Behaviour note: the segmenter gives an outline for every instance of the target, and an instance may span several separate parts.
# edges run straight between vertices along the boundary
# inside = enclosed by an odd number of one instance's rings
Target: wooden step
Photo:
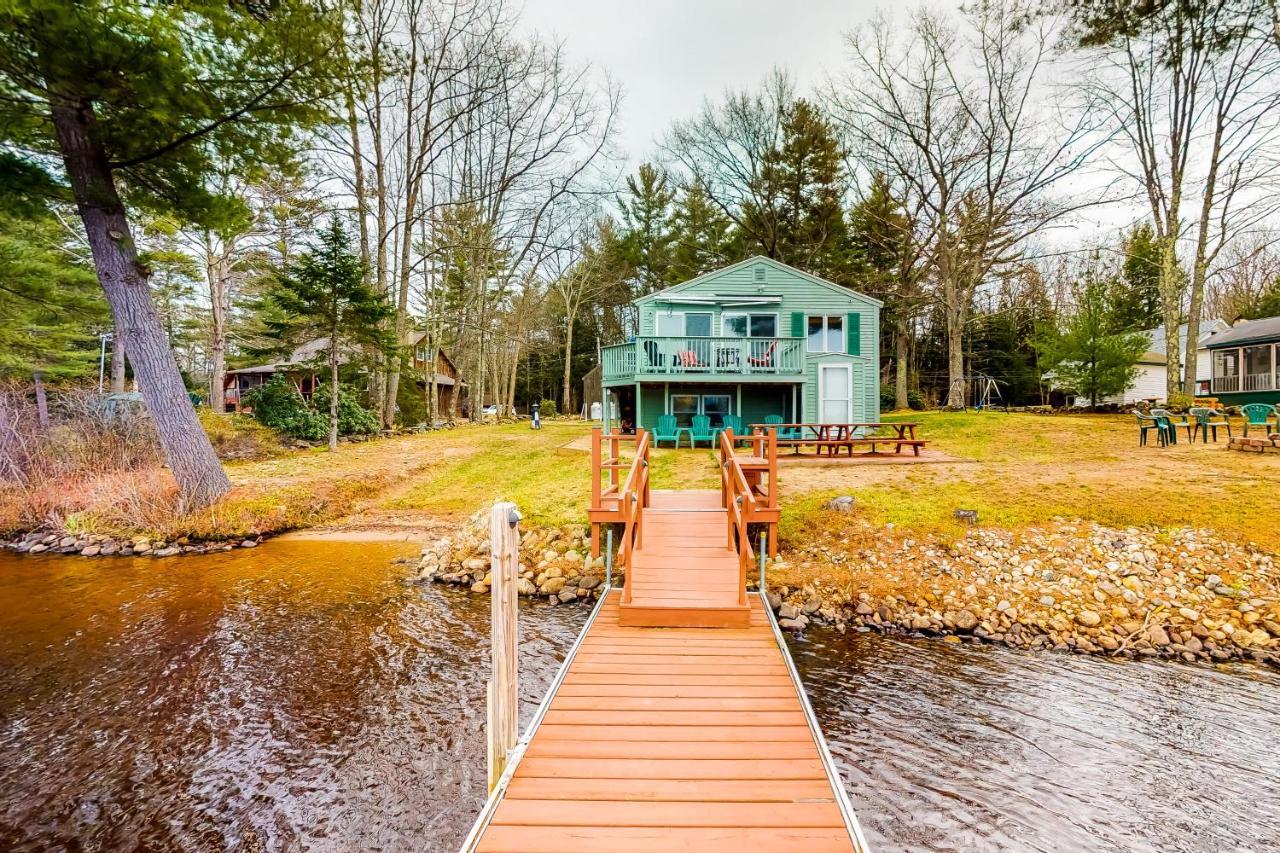
[[[748,605],[714,606],[681,600],[677,602],[669,600],[662,604],[635,600],[630,604],[621,604],[619,612],[618,624],[625,627],[702,628],[745,628],[751,625],[750,610]]]

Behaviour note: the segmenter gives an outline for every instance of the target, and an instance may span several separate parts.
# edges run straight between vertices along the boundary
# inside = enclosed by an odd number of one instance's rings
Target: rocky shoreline
[[[35,554],[76,555],[87,557],[104,556],[139,556],[168,557],[189,554],[199,554],[229,551],[238,548],[252,548],[261,543],[262,537],[241,540],[192,543],[186,536],[172,541],[146,536],[119,538],[98,534],[67,535],[55,533],[34,532],[2,544],[5,549],[21,553]]]
[[[1113,529],[1102,525],[1062,520],[1050,526],[1019,531],[974,528],[956,542],[912,538],[841,513],[833,513],[805,545],[770,563],[768,600],[783,628],[799,632],[816,623],[847,630],[939,637],[947,643],[986,642],[1022,649],[1197,662],[1251,661],[1280,667],[1280,564],[1273,554],[1221,540],[1204,530]],[[604,580],[604,561],[590,559],[584,530],[572,528],[527,531],[522,535],[519,592],[558,604],[597,598]],[[491,581],[484,519],[477,515],[456,534],[428,544],[417,562],[419,580],[460,585],[487,595]]]

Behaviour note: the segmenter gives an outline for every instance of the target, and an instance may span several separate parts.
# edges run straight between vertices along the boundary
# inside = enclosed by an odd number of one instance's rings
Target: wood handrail
[[[719,443],[721,464],[722,500],[728,516],[727,545],[737,550],[739,561],[739,604],[746,604],[746,584],[747,568],[754,560],[754,550],[751,545],[748,529],[749,520],[756,512],[756,499],[734,449],[734,435],[731,428],[720,432]]]
[[[649,505],[649,465],[650,433],[639,429],[636,440],[636,452],[627,476],[619,492],[619,509],[623,518],[623,532],[619,549],[619,560],[624,570],[623,603],[630,603],[632,598],[632,559],[634,551],[643,544],[643,509]]]

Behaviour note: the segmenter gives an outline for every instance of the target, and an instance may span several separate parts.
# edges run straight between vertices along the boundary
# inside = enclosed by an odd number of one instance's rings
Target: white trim
[[[808,281],[822,286],[852,301],[859,301],[878,308],[883,307],[882,301],[826,280],[783,263],[760,255],[756,255],[726,267],[708,272],[689,280],[640,297],[631,303],[637,306],[641,303],[657,299],[673,292],[679,292],[698,285],[728,272],[750,265],[761,263],[797,276]]]
[[[754,316],[773,316],[775,323],[774,334],[761,337],[768,338],[777,338],[781,336],[777,333],[781,325],[779,312],[734,310],[730,311],[722,310],[720,316],[720,337],[730,337],[725,331],[725,320],[729,317],[748,317],[747,335],[743,339],[751,340],[750,327],[750,318]]]
[[[854,391],[852,379],[852,363],[847,362],[841,363],[824,363],[820,362],[817,366],[818,372],[818,401],[817,422],[822,424],[824,415],[825,392],[824,371],[828,369],[844,369],[848,375],[846,405],[846,411],[845,424],[853,421],[853,403]]]

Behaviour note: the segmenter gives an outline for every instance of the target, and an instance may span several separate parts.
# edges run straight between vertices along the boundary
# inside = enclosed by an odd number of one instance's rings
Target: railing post
[[[504,773],[510,753],[516,747],[518,736],[518,657],[517,638],[519,533],[518,528],[519,515],[513,503],[499,502],[492,507],[490,518],[491,573],[491,667],[487,700],[487,752],[488,788],[491,793]]]
[[[760,535],[759,556],[759,592],[764,593],[767,591],[766,580],[766,566],[767,562],[766,551],[766,542],[772,540],[768,540],[766,531],[762,531]]]
[[[605,586],[606,592],[611,586],[614,555],[613,542],[613,527],[611,526],[606,529],[606,549],[605,553],[606,565],[606,571]]]

